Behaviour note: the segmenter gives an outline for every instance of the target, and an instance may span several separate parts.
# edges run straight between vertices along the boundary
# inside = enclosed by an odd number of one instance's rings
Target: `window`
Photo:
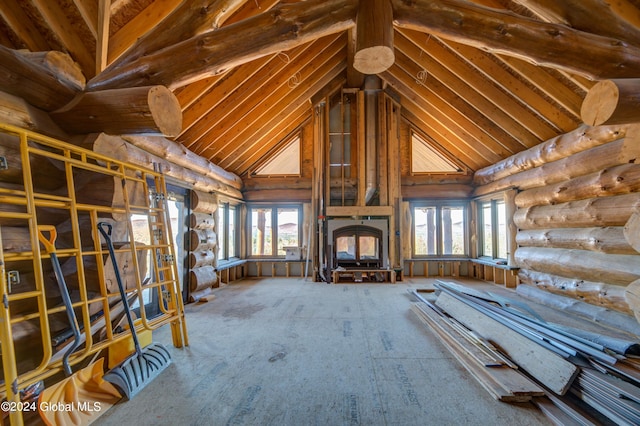
[[[467,252],[467,232],[466,205],[462,203],[455,204],[436,203],[432,204],[418,205],[413,207],[413,255],[417,257],[432,256],[465,256]]]
[[[479,242],[479,256],[495,259],[507,259],[507,235],[506,212],[504,200],[493,199],[495,200],[483,201],[479,203]]]
[[[237,216],[237,210],[236,206],[225,203],[220,203],[218,209],[216,228],[217,229],[218,249],[218,260],[228,260],[238,256],[238,245],[239,243],[236,230]]]
[[[299,206],[254,206],[249,209],[248,219],[249,233],[251,239],[250,244],[250,255],[254,256],[285,257],[285,247],[295,247],[299,246],[300,239],[301,209]]]
[[[435,174],[444,173],[462,173],[464,168],[459,165],[453,160],[443,153],[442,149],[436,148],[435,143],[430,143],[427,138],[420,135],[413,130],[411,133],[411,172],[414,174],[424,174],[431,173]]]
[[[284,141],[276,152],[267,158],[268,159],[258,166],[253,175],[258,176],[299,176],[301,171],[301,144],[300,131],[292,137]]]

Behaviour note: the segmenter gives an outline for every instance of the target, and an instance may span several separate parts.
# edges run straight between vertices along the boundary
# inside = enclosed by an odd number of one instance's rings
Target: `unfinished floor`
[[[501,403],[493,399],[457,362],[410,310],[412,300],[406,289],[429,287],[433,280],[417,279],[391,284],[325,284],[290,278],[244,279],[217,290],[215,301],[186,306],[190,346],[184,349],[173,349],[168,326],[154,333],[154,341],[166,344],[172,352],[173,364],[130,402],[121,402],[100,417],[95,424],[108,425],[285,425],[528,425],[552,424],[533,405]]]

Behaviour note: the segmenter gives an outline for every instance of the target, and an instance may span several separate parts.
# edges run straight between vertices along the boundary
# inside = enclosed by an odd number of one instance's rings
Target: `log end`
[[[374,46],[359,50],[355,53],[353,67],[361,73],[371,75],[383,72],[393,65],[395,58],[393,49],[387,46]]]
[[[637,320],[640,322],[640,279],[631,282],[626,288],[625,293],[625,298],[630,308],[632,309]]]
[[[158,128],[165,137],[174,137],[179,135],[182,130],[182,111],[178,100],[171,90],[163,86],[153,86],[148,93],[148,102],[152,116]]]
[[[581,118],[585,124],[592,126],[601,125],[611,118],[615,111],[618,105],[619,95],[619,91],[617,86],[611,79],[599,82],[592,87],[587,94],[581,106]]]

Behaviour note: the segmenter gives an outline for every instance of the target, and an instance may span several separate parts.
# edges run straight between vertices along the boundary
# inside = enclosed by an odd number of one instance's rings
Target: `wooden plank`
[[[436,304],[467,327],[475,331],[498,346],[516,363],[540,382],[554,392],[560,395],[565,394],[579,371],[578,367],[564,359],[560,356],[541,346],[536,344],[521,334],[478,311],[452,296],[443,292],[437,299]]]
[[[495,399],[505,402],[523,402],[530,401],[533,396],[544,396],[544,390],[516,370],[502,365],[502,363],[494,359],[477,346],[470,345],[468,341],[450,326],[444,318],[438,316],[434,311],[427,307],[423,308],[416,304],[411,308],[418,317],[432,329],[454,356]]]

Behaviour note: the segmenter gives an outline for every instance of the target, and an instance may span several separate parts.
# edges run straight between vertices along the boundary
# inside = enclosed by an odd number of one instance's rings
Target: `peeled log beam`
[[[49,68],[41,63],[33,61],[19,51],[13,50],[0,45],[0,90],[24,99],[32,105],[46,111],[51,111],[59,108],[69,103],[82,89],[72,82],[60,77],[58,70]]]
[[[238,199],[242,199],[242,194],[238,190],[213,179],[170,162],[160,157],[154,155],[132,145],[120,137],[103,134],[92,135],[83,141],[78,143],[91,150],[97,153],[108,156],[117,160],[132,163],[148,169],[153,163],[157,164],[162,173],[166,175],[192,185],[194,189],[206,192],[218,192],[232,197]]]
[[[224,21],[240,7],[244,4],[246,0],[183,0],[179,6],[151,30],[138,39],[132,47],[112,65],[117,67],[143,56],[173,45],[208,31],[218,29]]]
[[[356,12],[356,0],[310,0],[303,2],[281,4],[266,12],[226,27],[204,33],[119,66],[112,65],[88,83],[87,89],[92,91],[126,87],[143,86],[155,84],[165,85],[173,89],[217,74],[231,68],[265,56],[287,50],[324,36],[341,32],[353,26]]]
[[[163,137],[159,137],[135,135],[122,135],[123,139],[140,148],[155,155],[159,156],[173,163],[192,170],[210,178],[218,180],[230,186],[239,190],[243,187],[243,182],[241,178],[233,173],[227,171],[204,158],[194,153],[179,143],[170,140]]]
[[[636,210],[631,216],[627,222],[624,227],[624,236],[626,240],[636,251],[640,253],[640,210]]]
[[[551,274],[569,278],[598,281],[610,284],[626,286],[631,282],[640,278],[640,255],[618,255],[598,253],[582,250],[525,247],[521,247],[516,250],[515,257],[517,264],[520,268],[536,271],[542,271]]]
[[[189,257],[189,262],[190,268],[197,268],[208,265],[213,266],[216,259],[214,250],[206,250],[204,251],[194,252],[190,252]]]
[[[640,122],[640,113],[637,111],[640,106],[640,79],[620,79],[601,81],[594,85],[587,94],[581,106],[581,117],[584,123],[590,125],[608,125],[632,123]]]
[[[387,70],[394,63],[393,22],[393,12],[390,0],[373,0],[369,1],[359,1],[356,31],[356,46],[353,65],[355,69],[364,74],[377,74]]]
[[[550,229],[520,230],[516,235],[516,241],[519,246],[524,247],[533,247],[554,248],[577,249],[593,251],[611,254],[636,254],[635,250],[627,242],[624,237],[623,228],[619,227],[565,228]]]
[[[214,250],[217,245],[217,236],[215,232],[211,229],[192,229],[190,232],[190,251],[201,251]]]
[[[517,276],[522,284],[534,286],[547,291],[551,293],[573,298],[595,305],[627,314],[633,314],[625,298],[625,286],[610,285],[600,282],[587,281],[579,279],[572,279],[546,273],[533,271],[526,269],[520,269]]]
[[[191,202],[190,207],[192,211],[211,214],[218,210],[218,198],[215,194],[205,193],[198,191],[191,191]]]
[[[595,147],[552,162],[543,164],[537,167],[520,172],[476,188],[474,192],[475,197],[514,187],[522,190],[557,183],[598,171],[607,168],[628,163],[640,164],[640,133],[634,131],[633,134],[627,134],[624,138]]]
[[[82,93],[66,106],[51,113],[51,117],[64,129],[70,133],[81,134],[104,132],[116,134],[138,133],[171,136],[177,136],[182,131],[182,111],[176,96],[164,86],[150,86],[146,87],[137,87]]]
[[[640,125],[633,126],[627,125],[619,125],[617,126],[601,126],[597,127],[581,126],[575,130],[548,140],[543,143],[509,157],[492,165],[477,171],[474,175],[474,185],[480,186],[545,164],[565,158],[582,151],[625,137],[628,132],[639,133]]]
[[[605,169],[599,172],[575,178],[567,181],[523,191],[516,196],[516,205],[520,208],[536,205],[544,205],[561,203],[576,200],[625,194],[640,191],[640,164],[626,164]]]
[[[563,24],[575,29],[613,38],[635,45],[640,45],[640,30],[627,19],[628,10],[624,9],[634,6],[623,4],[626,2],[612,2],[596,0],[565,0],[561,1],[553,0],[515,0],[515,3],[523,5],[544,21]],[[637,12],[635,18],[637,19]]]
[[[217,275],[213,266],[202,266],[204,267],[195,268],[190,271],[190,290],[193,292],[197,292],[209,287],[211,287],[216,283],[217,279]]]
[[[34,63],[41,65],[55,74],[57,78],[66,82],[79,90],[84,90],[86,83],[86,79],[79,65],[74,61],[72,57],[65,53],[57,51],[34,52],[24,51],[20,51],[22,55]]]
[[[459,0],[393,0],[394,12],[394,24],[399,27],[406,28],[428,33],[497,54],[502,54],[522,59],[536,65],[547,66],[585,76],[594,80],[610,78],[633,78],[640,75],[640,49],[633,45],[626,44],[616,39],[575,30],[567,26],[542,22],[538,20]]]
[[[470,197],[473,192],[473,187],[465,184],[425,184],[423,185],[402,185],[401,188],[402,198],[405,199],[432,198],[465,198]]]
[[[640,207],[640,193],[632,193],[623,195],[568,202],[555,205],[536,206],[518,209],[514,215],[514,222],[519,229],[557,228],[584,228],[596,226],[624,226],[635,210]]]
[[[189,219],[190,228],[195,229],[213,229],[215,225],[215,220],[212,215],[213,214],[208,213],[204,213],[192,212]]]

